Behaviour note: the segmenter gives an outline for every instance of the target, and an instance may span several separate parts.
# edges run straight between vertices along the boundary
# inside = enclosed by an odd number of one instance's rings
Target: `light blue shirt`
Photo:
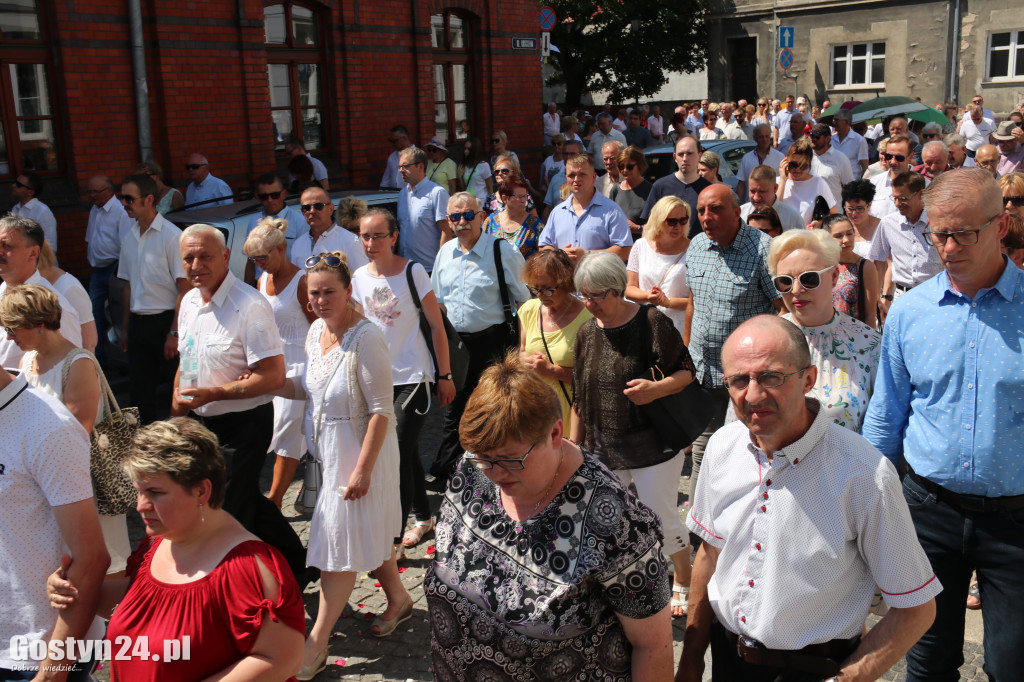
[[[288,225],[285,235],[287,242],[287,248],[286,252],[290,261],[292,243],[298,238],[309,233],[309,226],[306,220],[295,207],[287,205],[276,215],[268,215],[264,209],[253,215],[247,228],[246,237],[251,233],[259,221],[267,217],[278,218],[284,219]]]
[[[875,386],[862,429],[863,435],[895,464],[901,453],[917,474],[957,493],[997,497],[1024,494],[1024,351],[1024,273],[1004,257],[1005,270],[993,288],[981,289],[973,300],[953,290],[945,270],[895,300],[885,322],[880,363]]]
[[[587,250],[604,250],[614,245],[629,247],[634,244],[625,213],[614,201],[595,191],[592,200],[581,214],[577,215],[573,205],[573,196],[571,195],[552,210],[539,242],[539,246],[551,246],[555,248],[562,248],[569,245],[582,247]]]
[[[501,258],[511,306],[514,312],[531,297],[521,278],[524,260],[519,251],[504,241],[483,233],[469,252],[463,252],[457,238],[446,242],[438,252],[431,275],[431,284],[438,301],[446,307],[449,320],[457,331],[463,333],[476,333],[505,321],[493,255],[494,243],[501,249]]]
[[[449,196],[448,192],[425,177],[412,188],[405,184],[399,192],[398,201],[398,220],[400,228],[400,255],[422,265],[428,272],[432,269],[439,249],[441,233],[436,221],[446,219]]]
[[[221,201],[211,201],[201,207],[208,207],[229,204],[234,201],[232,189],[223,181],[210,174],[198,186],[194,181],[187,186],[185,198],[187,205],[222,197]]]

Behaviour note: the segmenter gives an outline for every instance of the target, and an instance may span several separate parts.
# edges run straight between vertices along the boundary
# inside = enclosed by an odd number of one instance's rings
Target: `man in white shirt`
[[[448,191],[426,178],[427,154],[422,150],[415,147],[402,151],[400,170],[405,184],[400,191],[398,201],[398,220],[400,227],[401,255],[422,265],[430,275],[439,248],[452,237],[447,218]]]
[[[122,201],[129,216],[135,221],[122,245],[118,266],[118,277],[124,281],[120,345],[122,352],[127,352],[129,363],[129,387],[132,404],[138,407],[143,425],[155,421],[170,402],[173,377],[177,367],[178,345],[178,311],[182,297],[191,288],[185,276],[180,254],[181,230],[158,213],[155,207],[157,188],[155,182],[147,175],[138,174],[127,178],[122,186]]]
[[[757,146],[742,157],[737,174],[737,194],[741,201],[745,199],[748,191],[747,187],[748,177],[752,170],[758,166],[765,165],[771,166],[778,173],[779,165],[786,156],[772,146],[772,127],[767,124],[758,124],[753,130],[753,138]]]
[[[854,178],[849,160],[845,155],[831,148],[831,131],[827,125],[818,123],[814,126],[809,135],[814,152],[811,175],[825,179],[836,201],[840,201],[843,185],[852,182]]]
[[[233,192],[226,182],[212,175],[209,170],[209,163],[207,158],[201,154],[191,154],[187,160],[186,167],[191,181],[186,189],[185,198],[187,205],[197,204],[201,203],[203,208],[215,206],[231,204],[234,200]]]
[[[780,140],[777,146],[777,150],[782,154],[786,154],[795,141],[805,137],[805,132],[806,126],[803,114],[798,111],[793,111],[788,117],[788,124],[786,130],[787,136]]]
[[[401,152],[412,145],[408,131],[404,125],[396,125],[389,130],[389,141],[393,144],[394,149],[388,157],[385,170],[380,183],[380,187],[397,188],[402,187],[402,181],[398,167],[400,163],[399,157]]]
[[[724,138],[735,140],[748,140],[753,138],[753,128],[746,119],[747,113],[745,109],[737,108],[733,114],[733,120],[724,126]]]
[[[778,186],[777,179],[778,169],[767,164],[753,168],[748,177],[749,184],[748,193],[751,200],[741,206],[741,218],[745,223],[749,215],[759,206],[766,206],[776,211],[782,225],[783,230],[800,229],[805,229],[806,225],[800,212],[788,204],[778,200],[777,195]]]
[[[305,262],[310,256],[335,251],[342,251],[346,254],[348,266],[351,272],[369,262],[366,256],[358,237],[334,221],[335,206],[326,191],[318,187],[309,187],[302,193],[300,207],[303,215],[310,228],[308,233],[296,239],[291,248],[291,262],[301,269],[305,269]]]
[[[777,316],[763,315],[746,320],[731,334],[722,349],[723,381],[738,420],[720,429],[708,442],[694,503],[687,518],[688,528],[703,539],[693,567],[688,616],[677,682],[695,682],[703,678],[705,649],[712,645],[712,678],[744,681],[878,679],[925,633],[935,618],[935,597],[942,589],[917,537],[895,467],[863,437],[832,422],[817,400],[805,396],[814,387],[817,373],[802,329]],[[890,608],[883,621],[861,637],[877,584]]]
[[[613,128],[611,118],[608,114],[603,112],[597,115],[596,121],[598,129],[593,132],[588,150],[594,159],[595,170],[601,171],[605,171],[605,164],[602,158],[602,150],[605,144],[609,141],[615,140],[625,146],[626,140],[623,133]]]
[[[561,125],[560,116],[557,110],[557,105],[554,101],[548,103],[548,110],[543,116],[543,136],[545,145],[551,145],[551,138],[561,132]]]
[[[325,165],[318,159],[306,151],[303,139],[292,135],[285,144],[285,152],[291,157],[305,155],[311,162],[313,169],[313,180],[326,190],[329,189],[328,173]],[[292,175],[288,180],[291,182],[295,181]]]
[[[656,105],[652,107],[652,113],[647,120],[647,126],[656,143],[662,143],[664,135],[664,121],[661,115],[660,106]]]
[[[968,155],[973,157],[979,147],[992,143],[991,136],[996,130],[995,120],[984,116],[982,106],[972,106],[962,120],[959,133],[966,138]]]
[[[12,207],[11,213],[34,220],[42,227],[45,238],[50,244],[52,250],[56,256],[58,238],[56,220],[50,208],[38,199],[43,191],[44,185],[43,181],[35,172],[24,172],[16,179],[12,187],[12,195],[17,199],[17,203]]]
[[[286,204],[287,193],[279,177],[275,173],[267,172],[258,177],[256,183],[256,196],[263,209],[251,217],[246,232],[247,237],[260,221],[266,218],[279,218],[287,222],[286,239],[286,257],[291,258],[292,246],[296,240],[308,234],[309,226],[297,208]],[[245,282],[254,286],[262,272],[251,260],[247,260],[244,275]]]
[[[832,147],[846,155],[853,169],[860,169],[855,173],[860,178],[869,165],[868,147],[866,138],[852,130],[850,111],[845,109],[841,109],[832,116],[836,132],[832,137]]]
[[[113,183],[108,176],[98,175],[91,178],[86,188],[93,205],[90,210],[86,231],[87,257],[92,270],[89,286],[89,291],[98,337],[98,341],[95,353],[98,360],[104,365],[106,360],[107,326],[106,302],[109,295],[109,280],[116,272],[121,246],[131,227],[132,221],[115,195]]]
[[[879,175],[871,177],[870,179],[876,190],[871,206],[870,214],[880,219],[897,210],[891,200],[892,192],[892,182],[895,177],[910,169],[912,159],[910,138],[902,133],[890,137],[884,153],[888,166],[888,171]]]

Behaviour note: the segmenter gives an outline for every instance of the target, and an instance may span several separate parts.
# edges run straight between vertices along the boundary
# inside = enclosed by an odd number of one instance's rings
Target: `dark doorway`
[[[736,101],[740,99],[754,100],[758,97],[757,86],[757,37],[737,37],[728,39],[728,63],[731,74],[731,90],[730,99]]]

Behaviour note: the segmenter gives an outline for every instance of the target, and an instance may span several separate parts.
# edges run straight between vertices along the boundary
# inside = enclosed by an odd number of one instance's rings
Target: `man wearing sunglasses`
[[[258,223],[265,218],[280,218],[286,221],[288,227],[285,235],[287,242],[286,255],[290,258],[292,243],[309,232],[308,224],[296,207],[286,205],[287,193],[279,177],[275,173],[269,172],[258,176],[256,184],[256,196],[262,207],[261,211],[253,215],[248,224],[246,235],[252,232]],[[263,271],[247,258],[244,278],[246,283],[254,286]]]
[[[231,204],[234,200],[233,193],[227,183],[211,174],[209,170],[209,163],[206,157],[200,154],[193,154],[188,157],[186,168],[191,181],[186,190],[185,197],[187,205],[202,203],[202,207],[207,207]]]
[[[328,192],[319,187],[308,187],[301,195],[299,208],[310,230],[292,243],[290,261],[301,269],[305,269],[305,261],[310,256],[335,251],[345,252],[349,269],[353,271],[369,262],[361,243],[356,235],[334,222],[335,207]]]
[[[34,220],[39,224],[55,255],[57,251],[57,241],[58,237],[56,220],[51,209],[37,198],[43,193],[44,183],[38,174],[29,171],[22,174],[16,179],[12,188],[12,194],[17,201],[11,209],[11,213]]]
[[[869,178],[875,187],[875,196],[872,202],[870,214],[878,218],[883,218],[890,213],[895,213],[897,208],[891,200],[893,180],[903,172],[910,170],[912,163],[912,141],[906,134],[896,134],[889,138],[888,144],[883,153],[888,165],[888,171]]]
[[[712,678],[756,682],[780,680],[875,680],[885,673],[923,634],[935,618],[935,596],[942,588],[916,536],[895,468],[861,436],[832,422],[819,401],[806,395],[814,387],[817,373],[804,334],[797,326],[775,316],[758,316],[740,325],[722,348],[723,381],[738,419],[715,434],[708,445],[707,460],[686,525],[703,540],[694,562],[688,618],[677,681],[701,680],[706,648],[712,646]],[[865,637],[860,637],[877,585],[881,587],[890,611]]]
[[[1024,425],[1018,396],[1024,395],[1024,358],[1020,341],[1024,333],[1024,273],[1006,260],[999,247],[1010,226],[999,185],[981,168],[942,174],[925,192],[925,204],[932,219],[926,236],[942,260],[945,270],[893,303],[885,328],[875,390],[862,427],[863,435],[906,473],[902,488],[921,542],[944,588],[937,598],[938,615],[933,626],[907,655],[907,682],[956,679],[963,660],[964,619],[970,574],[976,570],[983,604],[985,672],[990,680],[1018,680],[1024,665],[1020,633],[1024,631],[1024,526],[1021,522],[1024,506]]]
[[[397,216],[401,234],[400,248],[401,256],[423,265],[428,274],[432,271],[439,247],[453,237],[447,219],[448,191],[426,177],[427,155],[423,150],[411,146],[400,154],[400,171],[404,184],[399,193]]]

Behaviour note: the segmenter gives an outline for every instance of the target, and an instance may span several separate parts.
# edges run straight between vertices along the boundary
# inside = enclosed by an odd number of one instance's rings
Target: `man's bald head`
[[[987,144],[979,147],[976,152],[975,157],[975,162],[976,166],[984,169],[992,174],[994,179],[997,175],[997,168],[1000,156],[999,149],[995,145]]]
[[[726,357],[736,345],[750,344],[757,348],[775,346],[772,340],[784,340],[782,361],[798,370],[811,364],[810,352],[806,338],[798,326],[780,317],[773,315],[757,315],[741,323],[728,338],[722,349],[723,368],[726,364]]]

